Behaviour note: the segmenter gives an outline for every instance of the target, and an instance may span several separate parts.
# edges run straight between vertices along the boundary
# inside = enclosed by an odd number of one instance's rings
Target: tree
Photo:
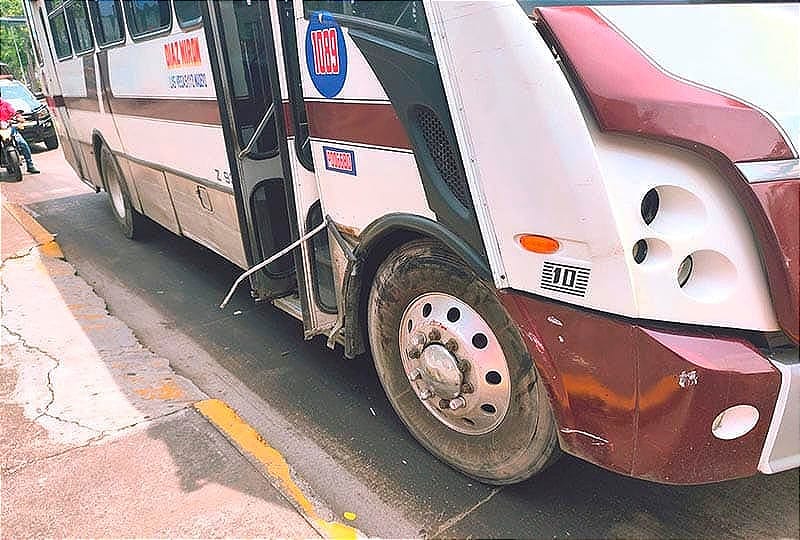
[[[22,79],[28,79],[22,75],[28,73],[28,65],[33,62],[33,56],[30,50],[30,43],[29,30],[27,24],[16,24],[3,21],[0,25],[0,62],[7,63],[15,77]],[[0,17],[25,17],[21,0],[0,0]]]

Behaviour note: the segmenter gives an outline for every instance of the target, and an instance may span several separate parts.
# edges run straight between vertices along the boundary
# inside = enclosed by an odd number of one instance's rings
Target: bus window
[[[48,13],[50,13],[55,9],[59,7],[63,2],[63,0],[45,0],[45,5]]]
[[[168,0],[131,0],[124,3],[128,28],[132,36],[136,38],[143,37],[162,31],[168,30],[171,26],[171,12]]]
[[[346,0],[318,0],[304,2],[304,11],[306,16],[315,11],[327,11],[334,13],[377,22],[423,34],[427,32],[427,25],[421,3],[417,1],[392,1],[358,0],[354,1]]]
[[[94,44],[87,11],[86,5],[84,1],[77,1],[67,6],[67,11],[69,28],[76,55],[80,54],[93,50]]]
[[[313,286],[317,305],[325,313],[337,313],[337,307],[333,269],[329,244],[328,233],[316,234],[310,241],[312,245],[310,253],[312,261],[311,267],[313,279]],[[307,230],[311,230],[323,222],[321,204],[319,200],[311,206],[307,216]]]
[[[296,30],[294,18],[294,7],[291,0],[285,0],[279,3],[280,24],[288,82],[287,83],[291,106],[291,113],[295,137],[295,149],[299,160],[303,167],[310,171],[314,170],[310,141],[309,127],[303,94],[296,37]]]
[[[89,2],[89,6],[94,25],[96,39],[100,46],[104,46],[124,41],[124,32],[122,14],[122,8],[119,0],[94,0]]]
[[[63,11],[50,17],[50,23],[56,54],[59,60],[63,60],[72,56],[72,49],[69,36],[68,34],[65,14]]]
[[[198,24],[202,21],[202,15],[199,0],[183,0],[174,2],[175,11],[178,23],[181,28],[186,28]]]
[[[267,42],[262,21],[257,10],[245,2],[221,2],[220,11],[222,40],[229,52],[227,56],[229,82],[237,137],[240,148],[246,148],[273,100],[269,75],[269,58],[266,46]],[[251,159],[261,159],[274,156],[278,150],[276,126],[273,116],[261,133],[250,155]]]

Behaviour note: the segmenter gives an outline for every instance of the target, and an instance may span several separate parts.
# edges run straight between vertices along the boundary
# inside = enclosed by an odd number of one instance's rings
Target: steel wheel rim
[[[426,293],[414,299],[405,310],[400,323],[399,336],[400,352],[404,370],[411,388],[424,406],[435,418],[449,428],[466,435],[482,435],[495,429],[502,421],[510,406],[511,387],[508,366],[500,344],[490,326],[470,305],[446,293]]]
[[[114,166],[109,162],[107,184],[109,193],[115,210],[120,218],[124,219],[126,215],[126,211],[124,202],[124,198],[119,181],[119,177]]]

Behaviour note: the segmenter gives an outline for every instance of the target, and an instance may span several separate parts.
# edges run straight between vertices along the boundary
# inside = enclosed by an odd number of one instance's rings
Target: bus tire
[[[106,144],[100,146],[100,168],[103,184],[108,194],[113,214],[123,233],[128,239],[133,239],[141,235],[144,224],[144,217],[132,207],[130,195],[124,177],[115,157]]]
[[[391,404],[414,437],[438,458],[471,477],[489,484],[507,484],[522,481],[541,471],[558,457],[557,429],[546,392],[517,327],[500,301],[493,286],[483,281],[440,243],[430,240],[417,240],[404,245],[392,252],[379,267],[370,291],[367,308],[367,329],[376,370]]]
[[[5,154],[6,168],[13,182],[18,182],[22,180],[22,172],[18,153],[16,149],[12,147],[4,149]]]

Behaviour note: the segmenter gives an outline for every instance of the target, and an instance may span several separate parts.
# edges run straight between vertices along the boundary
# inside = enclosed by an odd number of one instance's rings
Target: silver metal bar
[[[250,140],[245,148],[240,151],[237,158],[241,159],[249,155],[267,124],[274,114],[274,103],[272,103],[259,124]]]
[[[800,178],[800,159],[790,159],[788,160],[738,163],[736,165],[745,177],[751,183],[794,179]]]
[[[219,306],[222,311],[228,303],[241,282],[254,273],[283,256],[290,252],[296,247],[302,243],[315,235],[327,227],[327,222],[323,222],[318,226],[313,229],[288,246],[240,275],[231,287],[225,298]]]

